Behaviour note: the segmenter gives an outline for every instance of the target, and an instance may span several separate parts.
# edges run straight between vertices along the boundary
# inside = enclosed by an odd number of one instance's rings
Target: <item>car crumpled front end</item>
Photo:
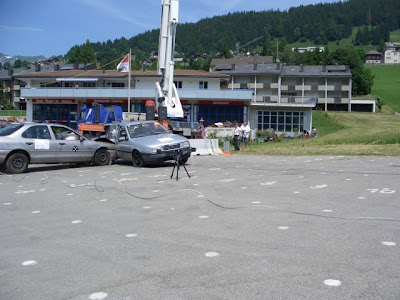
[[[156,143],[147,147],[147,151],[142,153],[143,159],[147,163],[163,161],[174,160],[178,154],[187,160],[195,149],[192,149],[189,142],[186,138],[179,136],[172,137],[162,137],[158,139],[158,143]]]

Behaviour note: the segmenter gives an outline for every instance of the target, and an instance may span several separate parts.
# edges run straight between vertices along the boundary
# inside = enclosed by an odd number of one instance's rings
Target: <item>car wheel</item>
[[[101,166],[108,165],[110,161],[110,156],[109,152],[105,149],[99,149],[95,154],[94,161],[96,165]]]
[[[132,155],[133,162],[133,166],[136,167],[140,167],[144,166],[144,162],[141,154],[139,151],[135,150]]]
[[[25,154],[21,153],[15,153],[11,155],[10,155],[6,162],[6,167],[10,173],[16,174],[23,173],[27,170],[29,162],[27,157]]]

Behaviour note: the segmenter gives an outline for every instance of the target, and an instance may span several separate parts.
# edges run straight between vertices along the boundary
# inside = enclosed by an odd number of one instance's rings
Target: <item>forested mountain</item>
[[[262,36],[257,42],[253,43],[252,47],[261,46],[274,38],[285,38],[287,42],[310,41],[317,45],[325,44],[329,41],[335,41],[351,35],[354,26],[369,25],[369,41],[383,41],[388,40],[388,32],[400,28],[400,0],[350,0],[333,3],[327,3],[295,7],[285,11],[264,11],[258,12],[252,11],[231,13],[226,15],[203,19],[196,23],[179,24],[177,31],[176,50],[189,56],[193,53],[201,54],[205,53],[210,54],[218,52],[224,47],[234,49],[237,42],[243,44]],[[101,42],[91,44],[96,56],[97,61],[104,64],[113,60],[131,49],[138,60],[148,57],[150,52],[158,49],[159,30],[151,30],[130,38],[122,38],[111,41]],[[358,45],[366,42],[366,34],[363,35],[363,41],[359,40],[361,32],[355,43]],[[70,51],[66,56],[70,56]]]

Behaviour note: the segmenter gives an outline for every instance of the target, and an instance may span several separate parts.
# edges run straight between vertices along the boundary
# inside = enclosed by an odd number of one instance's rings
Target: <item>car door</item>
[[[82,162],[89,162],[92,160],[95,150],[91,142],[81,138],[78,133],[75,132],[71,129],[65,126],[57,125],[51,125],[51,128],[57,143],[57,147],[56,158],[57,162],[61,163]]]
[[[22,147],[30,154],[30,163],[56,163],[56,158],[57,146],[55,140],[51,136],[48,126],[43,124],[44,125],[36,125],[28,127],[21,135],[21,139]]]
[[[118,133],[116,143],[116,150],[118,158],[125,160],[132,160],[132,147],[129,141],[128,132],[126,126],[119,126],[118,131]]]

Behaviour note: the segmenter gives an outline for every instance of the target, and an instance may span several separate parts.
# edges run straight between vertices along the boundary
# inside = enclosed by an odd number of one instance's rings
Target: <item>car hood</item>
[[[174,134],[161,134],[157,135],[153,135],[135,138],[131,141],[143,143],[142,144],[144,145],[149,146],[154,146],[158,145],[160,146],[174,144],[186,141],[189,141],[183,136],[182,136]]]

